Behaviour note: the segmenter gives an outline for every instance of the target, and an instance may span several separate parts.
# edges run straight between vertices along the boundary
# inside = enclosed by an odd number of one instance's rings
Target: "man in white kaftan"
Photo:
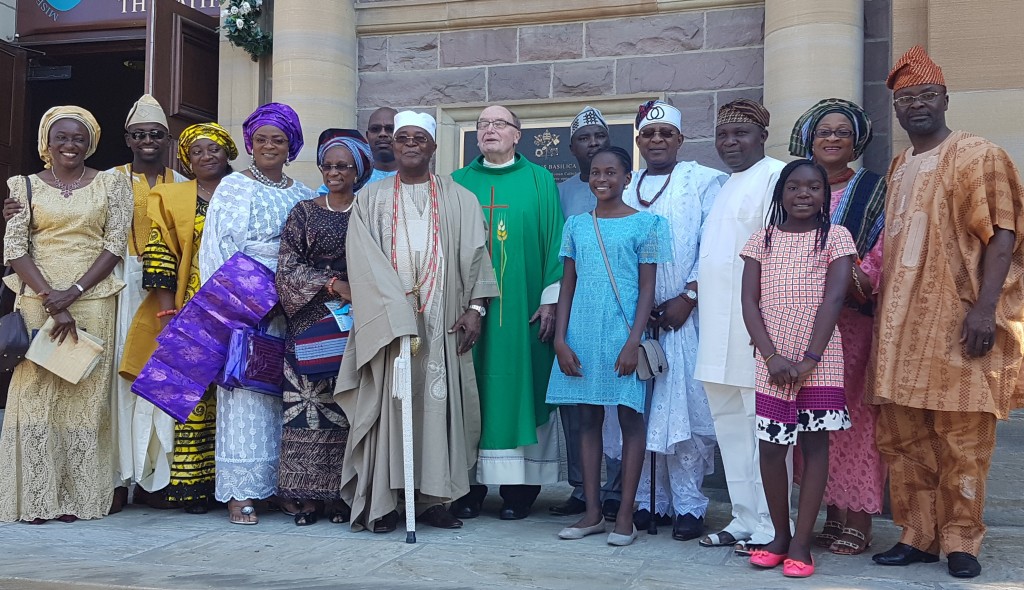
[[[708,217],[701,240],[699,281],[701,297],[699,320],[707,329],[702,332],[697,352],[696,378],[703,382],[712,414],[723,461],[734,519],[721,531],[707,536],[700,542],[704,546],[731,545],[737,543],[766,544],[775,537],[763,489],[755,429],[755,367],[753,346],[743,320],[740,300],[743,263],[738,255],[752,234],[762,228],[775,186],[784,163],[763,154],[770,114],[759,103],[742,98],[720,108],[716,130],[716,146],[722,160],[733,172],[719,193]]]
[[[727,178],[722,172],[691,162],[675,162],[683,141],[681,115],[676,108],[659,100],[643,105],[637,122],[638,132],[637,142],[648,168],[635,174],[622,199],[630,206],[663,216],[669,221],[674,245],[672,261],[658,265],[655,298],[659,338],[668,358],[669,370],[656,379],[646,413],[648,422],[647,450],[656,452],[655,507],[650,507],[650,456],[646,459],[637,494],[641,527],[647,516],[642,513],[674,515],[673,537],[679,540],[689,540],[703,533],[703,520],[709,500],[700,490],[704,476],[713,472],[715,435],[708,403],[702,385],[692,377],[696,361],[698,322],[694,309],[697,305],[698,254],[702,227],[720,188]]]

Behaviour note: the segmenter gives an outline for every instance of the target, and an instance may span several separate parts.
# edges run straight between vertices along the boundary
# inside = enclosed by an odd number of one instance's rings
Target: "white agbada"
[[[659,453],[655,511],[661,514],[691,515],[703,517],[709,500],[700,492],[703,476],[713,472],[715,435],[712,417],[702,385],[693,377],[698,337],[698,317],[693,313],[677,331],[663,331],[659,338],[669,362],[669,371],[656,380],[647,407],[647,450]],[[640,194],[649,202],[661,191],[661,195],[647,208],[639,202],[636,188],[644,171],[637,172],[623,196],[624,202],[634,208],[661,215],[669,220],[673,242],[673,261],[658,265],[655,293],[656,305],[679,296],[690,282],[697,281],[701,230],[721,187],[728,177],[722,172],[691,162],[680,162],[674,168],[670,176],[647,176],[640,187]],[[640,509],[650,509],[650,460],[647,456],[637,495]]]
[[[151,403],[131,392],[131,382],[117,375],[131,323],[147,293],[142,285],[143,273],[142,256],[130,256],[128,249],[113,271],[127,285],[118,295],[114,339],[115,350],[111,397],[112,407],[112,428],[116,457],[114,481],[116,487],[123,486],[132,481],[138,483],[144,490],[152,492],[166,487],[170,482],[170,469],[173,458],[175,420]],[[144,175],[130,173],[127,166],[120,166],[107,171],[126,175],[132,187],[137,182],[147,182]],[[173,170],[174,183],[188,181],[187,177]],[[148,243],[149,234],[137,238],[141,244]]]
[[[636,173],[623,195],[623,201],[631,207],[663,216],[669,221],[674,246],[672,262],[658,265],[654,304],[660,304],[681,294],[689,282],[697,280],[701,229],[718,193],[728,176],[722,172],[691,162],[684,161],[677,164],[663,193],[649,208],[642,205],[637,196],[637,184],[644,171]],[[660,339],[669,362],[669,371],[655,381],[652,403],[648,412],[648,450],[666,454],[675,443],[688,440],[693,433],[714,437],[713,425],[702,386],[692,378],[697,348],[698,322],[696,314],[692,314],[679,330],[661,332]],[[662,189],[667,176],[647,176],[641,187],[644,198],[649,200]],[[704,298],[700,288],[701,304]]]
[[[699,301],[698,311],[700,324],[715,327],[702,333],[697,352],[695,378],[701,381],[750,388],[755,385],[755,365],[752,345],[742,317],[740,293],[744,263],[738,255],[751,235],[762,229],[775,185],[785,164],[773,158],[766,157],[746,170],[732,174],[721,190],[709,214],[700,246]]]

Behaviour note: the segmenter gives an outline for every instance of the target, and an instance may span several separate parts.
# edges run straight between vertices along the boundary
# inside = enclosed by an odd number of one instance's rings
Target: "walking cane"
[[[651,516],[648,528],[648,535],[658,535],[657,524],[657,515],[655,506],[656,492],[655,493],[656,479],[656,455],[655,451],[650,451],[650,512]],[[655,378],[650,380],[645,384],[647,391],[647,399],[652,399]],[[651,336],[655,339],[659,338],[659,329],[656,327],[651,330]]]
[[[412,544],[416,543],[414,494],[415,496],[413,441],[412,406],[411,361],[411,351],[410,336],[402,336],[400,340],[400,353],[393,363],[392,396],[401,400],[404,482],[406,528],[407,534],[406,543]]]

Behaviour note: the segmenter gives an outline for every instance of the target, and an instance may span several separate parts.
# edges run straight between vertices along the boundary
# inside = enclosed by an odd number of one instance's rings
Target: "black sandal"
[[[299,512],[295,514],[294,519],[296,526],[308,526],[314,524],[318,521],[317,511],[311,511],[309,512]]]
[[[333,508],[330,514],[329,520],[333,523],[338,524],[348,523],[351,518],[351,509],[343,500],[336,500],[333,504]]]

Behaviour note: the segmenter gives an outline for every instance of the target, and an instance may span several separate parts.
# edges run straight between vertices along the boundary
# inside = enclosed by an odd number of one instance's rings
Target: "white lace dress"
[[[208,209],[199,256],[200,275],[203,282],[235,253],[242,251],[276,272],[281,232],[292,208],[297,202],[316,196],[309,188],[297,181],[287,189],[272,188],[238,173],[234,173],[221,180]],[[220,501],[268,498],[275,493],[278,471],[282,417],[281,398],[242,389],[228,390],[217,388],[216,481],[215,498]],[[285,334],[283,316],[279,316],[268,331],[280,335]]]

